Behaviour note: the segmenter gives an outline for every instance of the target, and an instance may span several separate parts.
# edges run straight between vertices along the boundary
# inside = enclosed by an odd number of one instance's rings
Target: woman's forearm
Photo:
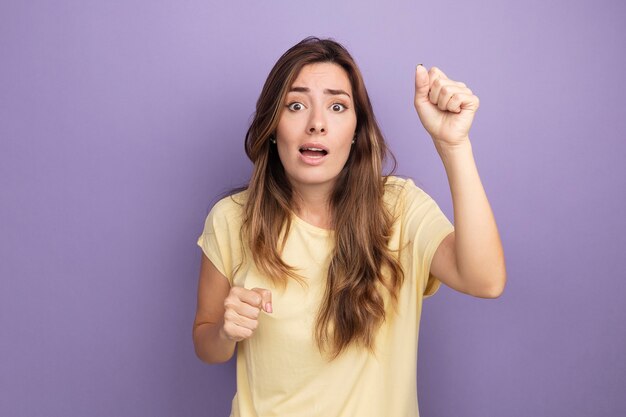
[[[505,261],[501,242],[495,219],[479,176],[469,139],[461,145],[454,147],[437,147],[446,171],[451,191],[454,210],[455,236],[456,242],[456,259],[459,275],[473,287],[481,287],[492,293],[500,294],[505,286],[506,278]]]
[[[222,331],[222,323],[203,323],[194,326],[193,333],[193,341],[196,354],[202,361],[210,364],[226,362],[232,357],[235,348],[236,342],[228,339]]]

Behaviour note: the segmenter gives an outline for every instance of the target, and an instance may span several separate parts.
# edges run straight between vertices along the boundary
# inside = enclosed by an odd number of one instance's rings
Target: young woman
[[[228,361],[237,346],[237,392],[233,400],[231,416],[377,416],[418,416],[416,385],[417,340],[423,298],[434,294],[441,282],[458,291],[478,297],[497,298],[503,290],[506,278],[504,257],[496,224],[477,172],[468,135],[479,100],[465,84],[448,79],[440,69],[417,66],[415,77],[415,108],[445,166],[452,192],[455,226],[450,223],[433,199],[410,180],[381,174],[387,148],[372,109],[360,71],[346,49],[331,39],[306,38],[287,51],[272,68],[257,103],[255,117],[245,137],[246,153],[255,166],[247,188],[217,202],[208,215],[198,245],[203,249],[193,339],[197,356],[207,364]]]

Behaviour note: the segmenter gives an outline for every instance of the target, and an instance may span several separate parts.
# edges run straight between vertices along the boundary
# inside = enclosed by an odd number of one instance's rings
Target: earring
[[[274,144],[276,144],[276,140],[274,136],[270,136],[269,138],[271,143]]]
[[[356,135],[355,135],[351,143],[354,144],[356,140]]]

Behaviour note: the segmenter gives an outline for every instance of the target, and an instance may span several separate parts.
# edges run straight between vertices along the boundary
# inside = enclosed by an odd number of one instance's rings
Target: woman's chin
[[[330,174],[326,173],[310,173],[304,174],[300,173],[295,175],[288,175],[289,178],[292,185],[296,187],[301,186],[309,187],[318,186],[328,186],[334,184],[338,177],[339,173],[335,175]]]

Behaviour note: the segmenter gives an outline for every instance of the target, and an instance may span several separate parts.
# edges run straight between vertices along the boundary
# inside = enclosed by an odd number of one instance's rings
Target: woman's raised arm
[[[503,250],[495,219],[480,179],[473,155],[469,135],[469,131],[475,114],[479,106],[479,100],[464,83],[451,80],[438,68],[432,67],[429,72],[421,65],[416,68],[415,89],[415,107],[422,123],[432,139],[445,167],[451,191],[454,210],[455,231],[443,241],[434,256],[431,266],[431,272],[447,285],[462,292],[481,297],[495,298],[502,293],[506,280],[506,271]]]

